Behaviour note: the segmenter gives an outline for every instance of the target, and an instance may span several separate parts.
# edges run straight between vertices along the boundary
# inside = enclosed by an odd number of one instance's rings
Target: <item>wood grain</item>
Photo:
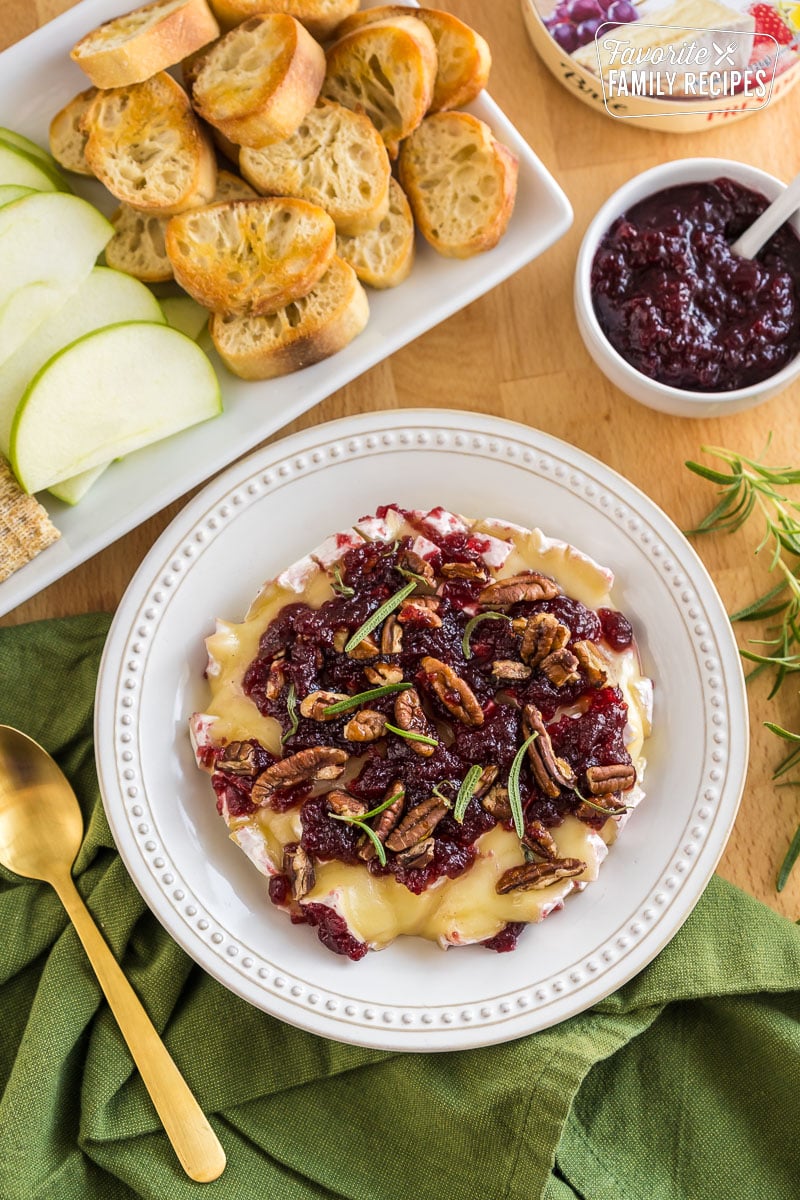
[[[680,527],[691,527],[709,508],[713,489],[684,470],[684,459],[697,457],[703,444],[723,445],[757,455],[773,430],[775,458],[797,463],[800,453],[800,385],[758,409],[720,420],[691,421],[663,416],[635,404],[603,379],[582,347],[574,322],[571,295],[575,257],[584,229],[602,201],[632,175],[671,158],[705,156],[743,160],[788,180],[800,169],[800,99],[798,93],[750,118],[706,132],[680,135],[644,130],[589,110],[551,77],[528,42],[517,0],[449,0],[448,8],[486,34],[494,52],[491,92],[565,189],[575,209],[574,227],[556,246],[509,281],[402,350],[286,428],[287,433],[347,414],[419,404],[483,411],[521,421],[570,441],[624,474],[659,503]],[[722,875],[792,919],[800,918],[800,867],[780,897],[774,890],[775,875],[800,817],[800,791],[775,787],[770,779],[782,747],[762,726],[765,719],[800,727],[797,690],[789,684],[770,702],[764,680],[750,688],[752,746],[748,779],[737,823],[719,868]],[[185,497],[6,617],[3,624],[115,607],[142,557],[185,501]],[[752,556],[756,535],[745,531],[733,536],[708,538],[695,543],[730,612],[765,588],[766,565]],[[12,43],[70,6],[69,0],[3,0],[0,48]]]

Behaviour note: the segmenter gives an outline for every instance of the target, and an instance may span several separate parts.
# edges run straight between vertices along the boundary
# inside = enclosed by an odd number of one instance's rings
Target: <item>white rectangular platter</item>
[[[417,259],[409,280],[389,292],[369,292],[371,315],[367,329],[346,349],[330,359],[289,376],[264,383],[248,383],[234,378],[215,360],[222,385],[225,410],[222,416],[136,453],[113,465],[75,509],[47,497],[42,498],[62,535],[60,540],[0,585],[0,616],[25,601],[344,385],[509,277],[552,245],[570,226],[573,212],[562,190],[496,104],[485,94],[469,109],[489,124],[497,137],[519,157],[519,194],[507,235],[493,251],[464,261],[443,258],[419,239]],[[0,55],[0,125],[10,127],[46,146],[50,119],[73,95],[87,86],[87,79],[69,58],[69,50],[79,37],[102,22],[135,6],[135,0],[85,0]],[[72,176],[74,190],[110,213],[115,203],[96,182]]]

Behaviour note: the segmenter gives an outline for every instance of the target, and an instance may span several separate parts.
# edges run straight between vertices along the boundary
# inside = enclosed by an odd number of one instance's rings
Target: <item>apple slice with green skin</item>
[[[60,174],[43,161],[0,139],[0,184],[19,184],[40,191],[50,191],[71,192],[69,186]]]
[[[0,369],[0,452],[7,454],[11,427],[18,403],[31,380],[54,354],[86,334],[105,326],[126,321],[164,322],[164,315],[158,302],[144,284],[128,275],[106,267],[95,267],[62,307],[40,324]]]
[[[191,339],[165,325],[146,323],[123,323],[88,334],[54,356],[32,381],[17,408],[10,439],[10,462],[22,487],[31,494],[219,414],[222,408],[219,384],[209,359]]]
[[[52,496],[71,506],[75,506],[81,501],[97,480],[111,464],[109,463],[78,474],[57,484],[52,485],[48,490]]]
[[[113,227],[92,205],[74,195],[54,192],[38,192],[0,207],[0,368],[40,324],[63,306],[92,269],[99,254],[113,234]]]
[[[0,126],[0,140],[21,151],[43,162],[53,170],[58,172],[58,165],[51,153],[30,139],[9,128]]]
[[[165,298],[160,302],[165,317],[168,324],[196,341],[208,324],[209,312],[189,296],[174,296]]]
[[[40,189],[35,189],[21,185],[15,184],[0,185],[0,207],[29,195],[33,194]]]

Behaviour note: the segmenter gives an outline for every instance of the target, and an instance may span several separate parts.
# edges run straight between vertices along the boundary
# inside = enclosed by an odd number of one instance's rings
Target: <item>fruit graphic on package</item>
[[[763,35],[774,38],[779,46],[789,45],[793,39],[793,34],[776,8],[766,3],[756,3],[750,7],[749,11],[755,20],[755,39],[757,44],[760,40],[766,40]],[[772,47],[770,42],[762,48],[767,51]],[[796,6],[800,11],[800,5]]]
[[[560,0],[552,14],[544,22],[546,27],[561,49],[570,54],[592,41],[601,25],[610,26],[625,24],[638,20],[639,14],[635,6],[627,0]]]

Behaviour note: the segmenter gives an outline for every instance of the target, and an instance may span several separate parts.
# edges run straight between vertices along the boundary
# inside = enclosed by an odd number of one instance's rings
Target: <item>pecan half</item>
[[[580,860],[570,858],[526,864],[511,868],[502,874],[496,884],[496,890],[500,895],[513,891],[543,890],[560,879],[575,877],[585,870],[586,864]]]
[[[590,685],[596,688],[604,686],[608,678],[608,674],[604,660],[600,652],[590,640],[581,640],[573,643],[572,650],[578,662]]]
[[[481,798],[491,788],[495,781],[499,772],[498,766],[493,765],[487,765],[483,769],[473,792],[473,795],[477,798]]]
[[[388,800],[393,794],[397,798],[377,818],[372,827],[373,831],[380,842],[384,843],[400,819],[405,805],[405,789],[401,781],[397,780],[392,783],[383,799]],[[362,861],[370,861],[376,857],[377,852],[371,839],[366,839],[359,848],[358,855]]]
[[[396,855],[396,862],[407,869],[422,869],[431,863],[435,854],[435,840],[431,837],[413,846],[407,850]]]
[[[364,668],[364,675],[369,682],[377,686],[382,686],[403,681],[403,671],[401,667],[397,665],[383,662],[379,662]]]
[[[586,774],[590,793],[595,796],[600,796],[628,790],[633,787],[636,780],[636,773],[632,764],[619,763],[605,766],[593,766],[588,768]]]
[[[443,564],[440,569],[441,575],[446,579],[456,578],[482,582],[488,581],[489,576],[487,571],[474,562],[449,562]]]
[[[290,843],[284,848],[283,863],[284,873],[289,877],[293,898],[298,901],[314,888],[315,874],[313,860],[299,843]]]
[[[404,602],[397,614],[397,621],[402,625],[410,625],[431,628],[441,628],[443,619],[437,614],[440,602],[437,597],[429,596],[413,596]]]
[[[247,777],[257,774],[256,748],[251,742],[232,741],[226,746],[222,754],[215,763],[215,769],[229,774]]]
[[[534,731],[539,735],[529,746],[527,752],[532,771],[537,784],[544,794],[551,798],[556,798],[560,793],[561,788],[571,788],[575,783],[575,774],[571,766],[563,759],[555,755],[550,736],[546,729],[540,711],[532,704],[527,704],[523,710],[523,729],[527,739]]]
[[[423,710],[417,689],[413,687],[399,693],[395,698],[394,707],[394,723],[401,729],[428,737],[436,737],[436,730]],[[436,747],[423,742],[409,740],[408,744],[414,752],[422,756],[428,757],[434,753]]]
[[[435,574],[432,565],[425,559],[409,548],[401,553],[400,560],[400,564],[414,574],[421,576],[427,584],[432,585],[435,579]]]
[[[447,805],[438,796],[432,796],[409,811],[400,823],[387,838],[385,844],[388,849],[396,852],[405,850],[429,837],[432,832],[448,811]]]
[[[325,794],[325,799],[330,808],[336,815],[360,817],[367,811],[366,804],[341,789],[333,789]]]
[[[450,713],[465,724],[472,726],[481,726],[484,721],[483,711],[476,697],[467,683],[458,676],[452,668],[434,657],[426,656],[421,660],[421,667],[432,689],[440,701]]]
[[[273,791],[288,788],[304,782],[338,778],[342,773],[349,756],[345,751],[331,747],[310,747],[272,764],[257,777],[250,796],[254,804],[263,805],[267,803]]]
[[[579,679],[578,660],[570,650],[565,647],[548,655],[540,664],[540,669],[547,677],[553,685],[560,688]]]
[[[534,571],[491,582],[479,595],[479,602],[483,605],[499,608],[506,608],[523,601],[532,602],[554,598],[561,593],[561,588],[552,578]]]
[[[530,677],[531,673],[531,668],[523,663],[518,662],[514,660],[495,660],[492,664],[492,673],[496,678],[506,680],[524,680]]]
[[[535,820],[526,825],[525,833],[521,840],[522,845],[531,852],[551,861],[558,859],[558,851],[556,843],[551,833],[541,821]]]
[[[570,630],[551,613],[539,612],[531,616],[525,623],[520,652],[524,661],[534,669],[552,653],[566,646],[570,637]]]
[[[495,784],[481,799],[481,806],[499,822],[510,820],[512,816],[512,812],[507,788],[503,785]]]
[[[285,684],[285,663],[283,655],[273,661],[270,667],[265,686],[265,694],[267,699],[274,700],[279,696]]]
[[[300,704],[300,712],[303,717],[322,722],[336,719],[339,714],[326,714],[325,709],[339,702],[350,698],[347,694],[333,692],[322,690],[317,690],[304,697]]]
[[[348,628],[344,627],[340,627],[334,632],[333,641],[333,647],[336,652],[343,653],[350,636],[350,632]]]
[[[402,652],[403,633],[402,628],[398,623],[395,614],[390,614],[385,621],[382,627],[380,649],[381,654],[385,655],[396,654]]]
[[[591,803],[582,801],[575,810],[575,815],[578,820],[593,825],[597,820],[598,816],[602,817],[605,813],[607,817],[620,816],[627,810],[620,793],[613,792],[594,796]]]
[[[361,709],[354,714],[343,728],[343,734],[345,738],[351,741],[362,743],[374,741],[383,736],[385,731],[386,718],[385,714],[369,709]]]
[[[347,656],[352,659],[358,661],[369,659],[377,657],[380,651],[377,643],[371,635],[367,635],[355,646],[351,650],[347,651]]]

